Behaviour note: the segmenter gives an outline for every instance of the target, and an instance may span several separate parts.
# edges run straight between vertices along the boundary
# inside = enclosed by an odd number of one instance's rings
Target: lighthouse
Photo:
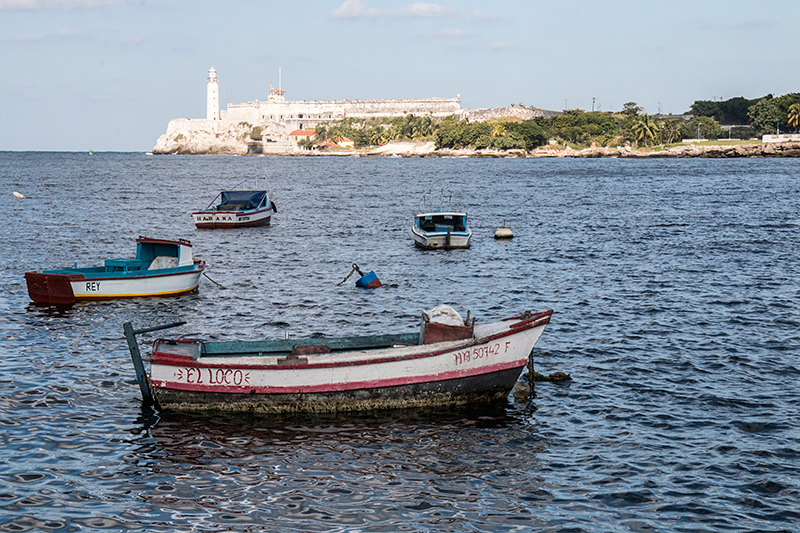
[[[208,71],[207,86],[207,120],[220,120],[219,105],[219,89],[216,71],[213,67]]]

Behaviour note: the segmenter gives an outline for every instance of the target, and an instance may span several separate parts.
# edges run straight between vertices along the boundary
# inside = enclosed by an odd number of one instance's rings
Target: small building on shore
[[[302,140],[307,140],[311,139],[315,136],[316,132],[315,130],[295,130],[289,133],[289,140],[296,143]]]

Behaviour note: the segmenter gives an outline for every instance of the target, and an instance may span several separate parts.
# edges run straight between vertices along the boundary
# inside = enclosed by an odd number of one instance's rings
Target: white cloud
[[[87,9],[90,9],[120,4],[118,0],[0,0],[0,10],[11,11],[42,10],[59,10],[63,11]]]
[[[331,13],[331,18],[375,18],[380,16],[383,14],[380,10],[373,8],[366,8],[360,0],[345,0],[342,5]]]
[[[513,48],[513,46],[509,44],[502,42],[494,42],[496,43],[491,43],[488,48],[491,50],[500,50]]]
[[[444,7],[437,4],[431,4],[418,2],[409,5],[402,9],[395,12],[396,16],[411,18],[440,18],[455,16],[456,9]]]
[[[53,41],[82,38],[85,36],[78,31],[70,30],[60,30],[47,34],[28,34],[16,35],[0,38],[0,42],[11,42],[34,43]]]
[[[331,18],[340,19],[373,18],[388,16],[396,18],[445,18],[454,16],[457,11],[453,8],[445,7],[435,4],[418,2],[410,4],[403,8],[394,11],[390,13],[386,13],[376,8],[369,8],[364,5],[361,0],[345,0],[339,7],[330,13]]]

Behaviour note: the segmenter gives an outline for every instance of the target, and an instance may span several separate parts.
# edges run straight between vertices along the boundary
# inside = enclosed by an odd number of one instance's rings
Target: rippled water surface
[[[800,240],[799,161],[793,159],[703,160],[526,160],[220,157],[149,156],[134,154],[0,153],[0,202],[7,221],[0,228],[0,531],[548,531],[597,532],[798,531],[800,516],[800,325],[797,245]],[[291,417],[163,416],[144,410],[121,327],[128,320],[138,328],[185,319],[187,324],[169,333],[231,339],[416,331],[420,312],[441,302],[487,322],[531,310],[555,309],[554,317],[535,348],[537,372],[567,372],[573,379],[565,384],[537,383],[531,400],[482,408]],[[80,304],[64,309],[32,306],[27,295],[23,272],[72,265],[91,266],[113,257],[134,257],[137,235],[189,239],[209,267],[197,294],[179,298]],[[222,231],[195,230],[189,212],[207,206],[220,189],[268,175],[278,212],[270,227]],[[453,190],[455,205],[468,211],[474,235],[471,249],[428,252],[414,248],[409,225],[425,191]],[[385,286],[375,290],[357,289],[353,278],[338,286],[354,264],[376,273]],[[511,241],[495,241],[492,233],[505,220],[516,234]],[[140,340],[146,353],[154,337],[144,335]]]

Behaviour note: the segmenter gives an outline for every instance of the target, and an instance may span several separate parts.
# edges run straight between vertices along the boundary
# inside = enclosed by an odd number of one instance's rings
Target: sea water
[[[798,531],[800,513],[800,363],[798,159],[571,160],[302,157],[152,156],[134,153],[5,153],[0,153],[0,203],[5,220],[0,233],[0,531],[567,531],[571,532],[676,531]],[[554,310],[553,318],[535,348],[536,371],[569,373],[570,382],[537,384],[531,399],[484,407],[312,416],[160,415],[144,409],[121,327],[128,320],[138,329],[185,319],[187,325],[139,338],[145,355],[158,335],[227,340],[414,332],[422,311],[444,302],[485,323],[528,311]],[[77,304],[66,308],[33,306],[27,295],[24,272],[74,265],[92,266],[114,257],[133,257],[136,236],[191,239],[194,255],[209,264],[198,293],[186,297]],[[267,178],[278,211],[268,227],[227,230],[195,230],[189,213],[207,206],[218,192],[248,179]],[[424,197],[467,212],[474,235],[468,250],[425,251],[414,248],[410,227]],[[382,288],[357,289],[352,278],[339,286],[354,264],[379,276]],[[515,238],[495,241],[494,230],[506,222]]]

